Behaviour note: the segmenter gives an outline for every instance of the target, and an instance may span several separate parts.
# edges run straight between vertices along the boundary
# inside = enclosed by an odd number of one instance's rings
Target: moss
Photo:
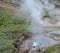
[[[25,18],[20,16],[15,16],[17,15],[13,12],[9,10],[3,9],[5,8],[0,8],[0,53],[17,53],[17,48],[14,47],[13,43],[20,37],[23,32],[27,31],[27,29],[28,23],[27,23]]]
[[[51,47],[50,47],[44,52],[47,53],[60,53],[60,44],[56,44],[58,45],[55,45]]]

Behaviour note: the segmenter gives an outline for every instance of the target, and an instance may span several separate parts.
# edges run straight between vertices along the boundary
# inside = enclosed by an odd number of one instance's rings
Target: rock
[[[60,39],[60,37],[54,37],[55,40],[59,41]]]
[[[43,52],[38,52],[41,53]]]
[[[29,52],[30,53],[38,53],[38,52],[37,48],[33,47]]]
[[[7,3],[11,3],[14,7],[19,6],[20,6],[20,0],[0,0],[3,2]]]
[[[28,32],[22,34],[26,40],[27,39],[28,39],[32,37],[32,34]]]
[[[28,53],[29,52],[29,48],[25,47],[25,45],[21,45],[20,48],[20,52],[23,53]]]
[[[60,40],[60,31],[54,31],[49,33],[49,37],[50,37],[56,40]]]
[[[41,52],[42,52],[46,51],[47,47],[48,46],[42,45],[40,47]]]
[[[2,0],[0,1],[7,2],[11,2],[11,0]]]
[[[56,36],[60,36],[60,31],[54,31],[52,32],[49,33]]]

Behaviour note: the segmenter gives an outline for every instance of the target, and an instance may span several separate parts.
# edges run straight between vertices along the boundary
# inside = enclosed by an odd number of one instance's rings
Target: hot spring
[[[21,7],[27,12],[29,13],[26,13],[26,14],[30,13],[29,14],[29,19],[31,19],[31,23],[29,27],[29,31],[35,35],[32,36],[32,40],[26,40],[26,42],[25,42],[27,46],[28,43],[28,46],[37,46],[46,45],[47,46],[48,45],[49,46],[55,43],[56,42],[52,39],[44,35],[44,22],[42,20],[43,15],[44,11],[44,7],[41,1],[43,0],[23,0],[22,4],[21,2]],[[47,5],[48,4],[48,0],[44,0],[46,1],[45,4]]]

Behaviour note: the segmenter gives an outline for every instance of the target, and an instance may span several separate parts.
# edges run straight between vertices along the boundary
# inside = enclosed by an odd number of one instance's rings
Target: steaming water
[[[34,36],[33,34],[33,37],[31,41],[29,40],[26,41],[26,44],[30,45],[31,44],[35,45],[34,44],[38,45],[36,44],[43,45],[41,44],[45,45],[49,45],[48,46],[54,43],[55,43],[55,41],[49,38],[44,35],[44,25],[43,27],[44,24],[41,18],[43,17],[43,15],[44,7],[40,1],[41,0],[24,0],[24,3],[23,1],[22,6],[24,9],[25,10],[31,14],[29,15],[31,19],[31,23],[29,29],[29,31],[35,34]],[[46,3],[46,5],[47,5],[47,4]],[[27,14],[27,13],[26,12],[26,14]]]
[[[37,1],[39,0],[33,1],[35,0],[25,0],[23,4],[23,6],[29,13],[30,11],[30,16],[33,17],[31,18],[39,23],[43,24],[44,23],[40,20],[41,19],[36,17],[43,17],[41,16],[43,11],[43,7],[40,2]],[[40,14],[40,12],[41,12],[41,13]],[[37,20],[38,20],[39,21],[37,21]]]

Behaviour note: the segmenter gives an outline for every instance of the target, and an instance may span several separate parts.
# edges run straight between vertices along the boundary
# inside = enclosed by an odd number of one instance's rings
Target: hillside
[[[59,49],[60,51],[60,0],[47,0],[43,1],[45,0],[36,0],[37,1],[33,0],[33,1],[31,0],[27,1],[29,0],[24,1],[26,0],[0,0],[0,53],[33,53],[30,51],[33,51],[35,53],[36,50],[36,53],[60,53]],[[41,7],[40,3],[39,3],[40,1],[43,5],[42,6],[44,7]],[[48,2],[47,1],[49,2],[46,4],[45,2]],[[37,48],[38,46],[40,48]],[[35,47],[36,45],[37,47]],[[44,10],[41,10],[42,9]],[[44,24],[41,24],[42,23]],[[40,44],[42,45],[39,45]]]

